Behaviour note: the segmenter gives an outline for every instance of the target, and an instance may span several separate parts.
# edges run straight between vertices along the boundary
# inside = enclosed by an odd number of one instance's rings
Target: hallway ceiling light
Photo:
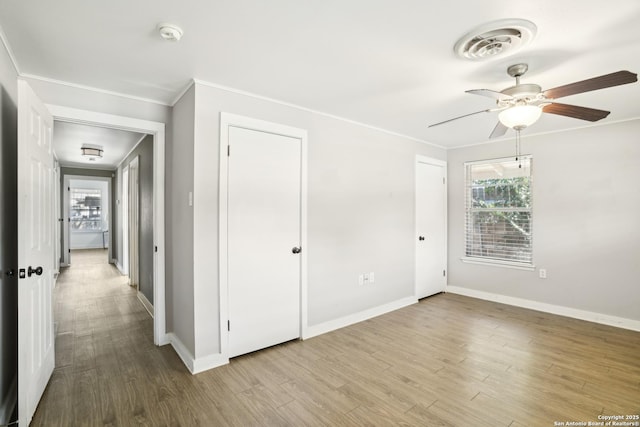
[[[165,23],[160,23],[157,27],[161,37],[166,40],[170,41],[174,41],[176,42],[180,40],[183,34],[182,29],[177,26],[173,24]]]
[[[102,148],[92,147],[83,146],[81,149],[82,153],[82,156],[88,158],[88,160],[92,161],[96,161],[98,159],[102,158],[103,154],[103,150]]]

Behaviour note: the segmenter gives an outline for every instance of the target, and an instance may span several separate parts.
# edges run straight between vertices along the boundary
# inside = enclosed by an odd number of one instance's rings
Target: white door
[[[19,425],[25,426],[29,424],[54,368],[54,350],[52,294],[54,248],[53,211],[54,180],[52,142],[53,118],[25,81],[19,81],[18,130],[18,253],[19,262],[18,301],[18,396]]]
[[[446,284],[446,267],[447,263],[446,244],[446,187],[445,183],[446,171],[446,163],[439,161],[419,157],[416,164],[416,256],[416,298],[423,298],[444,291]]]
[[[122,175],[122,189],[121,200],[122,222],[122,263],[123,273],[128,276],[129,272],[129,169],[127,165],[123,170]]]
[[[129,259],[128,266],[129,284],[139,290],[139,161],[137,155],[129,164],[129,195],[128,206],[129,210],[128,217],[129,234],[128,243]]]
[[[228,290],[229,312],[229,358],[300,337],[300,305],[301,261],[299,249],[301,238],[301,139],[232,126],[229,130],[228,197]]]

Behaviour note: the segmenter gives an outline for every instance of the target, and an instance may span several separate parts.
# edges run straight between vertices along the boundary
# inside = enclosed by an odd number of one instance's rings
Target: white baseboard
[[[316,325],[308,326],[303,330],[302,339],[307,339],[360,322],[388,313],[418,302],[417,298],[413,297],[407,297],[379,306],[375,307],[356,313],[340,318],[329,321]]]
[[[165,334],[159,337],[158,336],[158,341],[157,345],[159,346],[163,346],[171,343],[170,336],[170,334],[166,333]]]
[[[214,354],[196,359],[173,332],[168,334],[169,341],[174,349],[189,371],[190,373],[195,374],[224,365],[229,363],[229,359],[224,357],[220,354]]]
[[[143,305],[147,311],[148,311],[152,318],[154,317],[154,308],[153,306],[146,297],[143,293],[138,290],[137,295],[138,299]]]
[[[497,294],[466,288],[454,286],[447,286],[446,291],[447,292],[505,304],[534,310],[573,318],[592,322],[636,331],[640,331],[640,321],[593,312],[545,303],[514,297]]]
[[[17,404],[17,375],[15,375],[10,386],[6,395],[2,396],[2,400],[0,402],[0,425],[6,425],[13,420],[8,419],[12,416]]]
[[[117,261],[119,260],[114,259],[114,263],[116,267],[122,275],[127,275],[125,274],[123,266]]]

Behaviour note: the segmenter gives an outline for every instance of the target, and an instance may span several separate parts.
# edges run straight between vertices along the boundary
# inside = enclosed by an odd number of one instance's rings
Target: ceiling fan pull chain
[[[516,131],[516,156],[515,160],[518,161],[519,161],[519,168],[523,167],[522,166],[521,158],[520,139],[520,131],[518,128]]]

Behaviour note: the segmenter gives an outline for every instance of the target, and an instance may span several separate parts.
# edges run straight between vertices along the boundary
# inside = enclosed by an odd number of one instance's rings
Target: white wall
[[[219,115],[223,111],[309,130],[308,167],[308,247],[304,249],[308,259],[308,302],[309,325],[315,325],[375,307],[413,295],[414,249],[414,166],[416,153],[446,160],[446,151],[429,145],[307,111],[196,83],[195,91],[194,176],[194,310],[195,348],[191,350],[196,358],[219,352],[218,285],[218,232],[217,228],[219,168]],[[376,272],[376,284],[368,287],[358,286],[358,274],[370,271]],[[192,165],[184,158],[179,170],[189,171]],[[181,120],[174,115],[175,127],[182,126]]]
[[[193,223],[193,207],[188,206],[188,193],[193,191],[194,176],[193,172],[194,150],[195,87],[191,87],[173,108],[173,122],[175,123],[172,136],[173,144],[167,147],[167,177],[166,222],[172,226],[166,236],[167,242],[167,283],[172,283],[172,288],[167,287],[166,302],[167,330],[172,331],[193,354],[195,346],[194,329],[194,301],[193,270],[194,266],[193,251],[194,228]],[[216,224],[212,221],[208,227],[215,228]],[[209,246],[216,246],[214,241]]]
[[[514,144],[512,140],[449,151],[448,179],[449,185],[449,285],[630,319],[640,320],[640,213],[640,142],[640,120],[557,133],[523,138],[522,153],[533,154],[533,247],[534,265],[547,270],[548,279],[539,279],[537,269],[533,272],[461,263],[460,259],[464,254],[464,162],[514,155]]]

